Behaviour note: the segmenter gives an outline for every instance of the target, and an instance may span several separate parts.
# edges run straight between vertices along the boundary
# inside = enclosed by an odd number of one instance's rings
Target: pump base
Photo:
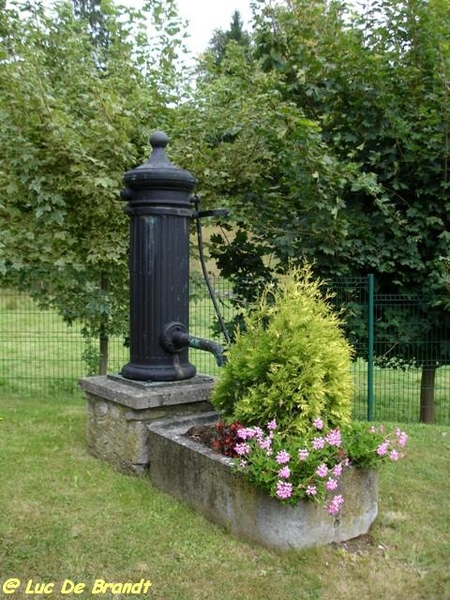
[[[142,381],[159,381],[164,382],[179,381],[193,378],[196,374],[196,367],[188,362],[181,363],[180,358],[178,354],[173,354],[173,365],[165,365],[161,366],[153,365],[141,365],[130,362],[123,367],[120,374],[126,379]]]

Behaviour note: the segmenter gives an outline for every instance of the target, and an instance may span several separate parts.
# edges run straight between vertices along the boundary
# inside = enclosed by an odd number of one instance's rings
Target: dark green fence
[[[334,296],[333,301],[344,321],[351,323],[346,329],[346,333],[354,348],[355,358],[352,367],[355,388],[354,399],[354,416],[361,420],[374,418],[372,412],[373,402],[373,360],[369,360],[369,347],[373,340],[369,333],[370,320],[369,315],[374,315],[369,305],[373,296],[373,290],[372,279],[357,277],[352,278],[338,278],[329,283],[330,290]],[[367,343],[364,343],[364,334],[367,334]]]
[[[85,340],[81,334],[81,327],[76,325],[68,327],[53,310],[41,310],[27,295],[0,288],[0,391],[5,390],[23,393],[42,393],[75,392],[78,388],[77,382],[80,377],[95,373],[99,360],[96,340]],[[190,331],[195,335],[210,338],[214,336],[220,340],[220,336],[213,334],[213,309],[204,284],[201,287],[197,280],[193,288],[190,312]],[[110,338],[109,344],[108,372],[116,374],[129,359],[129,351],[122,338]],[[218,369],[212,354],[196,350],[190,350],[190,359],[201,373],[218,374]],[[213,281],[215,293],[226,318],[231,318],[232,307],[228,300],[230,294],[229,285],[225,280]]]
[[[427,326],[421,299],[416,297],[377,295],[374,291],[373,278],[335,279],[330,286],[335,294],[336,307],[341,310],[345,319],[347,335],[355,349],[355,359],[352,365],[355,383],[354,406],[354,418],[401,422],[418,422],[421,416],[421,386],[433,387],[434,416],[436,423],[450,424],[450,369],[446,355],[450,347],[449,336],[447,330]],[[92,372],[98,360],[96,343],[84,340],[77,326],[67,327],[54,311],[41,311],[26,295],[0,289],[0,390],[36,394],[76,392],[78,379]],[[212,328],[215,320],[213,308],[205,288],[197,283],[193,288],[190,311],[190,329],[193,334],[203,337],[217,337]],[[115,374],[128,360],[128,350],[121,339],[110,339],[108,371]],[[233,316],[230,285],[222,280],[212,280],[213,287],[226,321]],[[204,352],[191,350],[190,357],[199,372],[217,375],[219,370],[212,355]],[[434,380],[430,379],[430,367],[433,372]]]
[[[376,292],[376,282],[373,276],[359,278],[336,279],[329,285],[335,294],[335,305],[342,312],[346,326],[346,333],[355,350],[355,361],[353,365],[355,384],[354,414],[357,418],[373,420],[415,422],[420,420],[445,424],[450,423],[450,332],[439,317],[428,308],[423,298],[414,295],[382,294]]]

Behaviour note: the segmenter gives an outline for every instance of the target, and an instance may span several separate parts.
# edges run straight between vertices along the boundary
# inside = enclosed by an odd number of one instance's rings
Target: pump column
[[[130,361],[121,369],[121,375],[127,379],[145,381],[173,381],[195,377],[196,369],[188,360],[188,346],[169,352],[161,342],[167,324],[176,322],[182,330],[188,331],[189,319],[189,225],[192,214],[190,196],[196,181],[190,173],[175,166],[168,160],[164,150],[169,140],[164,132],[156,132],[149,138],[153,150],[149,160],[144,164],[126,173],[124,177],[125,187],[121,194],[123,199],[129,201],[125,211],[130,217]]]

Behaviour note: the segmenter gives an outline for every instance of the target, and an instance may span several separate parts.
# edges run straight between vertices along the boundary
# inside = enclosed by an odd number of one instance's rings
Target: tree
[[[253,244],[261,240],[282,267],[290,260],[305,256],[314,261],[319,275],[323,277],[375,274],[379,293],[408,293],[423,299],[423,311],[400,329],[409,336],[408,347],[414,346],[414,364],[422,367],[421,420],[433,420],[432,384],[436,367],[450,360],[444,343],[438,342],[433,357],[426,357],[416,331],[440,331],[448,338],[450,331],[449,313],[441,307],[448,292],[444,282],[442,257],[449,257],[449,182],[448,175],[449,135],[448,112],[449,108],[450,14],[448,3],[441,0],[383,0],[369,4],[363,13],[350,12],[344,2],[291,0],[278,6],[260,2],[255,15],[255,55],[266,72],[274,74],[274,84],[284,102],[295,104],[306,118],[317,123],[322,142],[328,150],[322,161],[332,159],[342,172],[341,185],[330,190],[322,172],[311,169],[319,188],[315,196],[293,169],[286,169],[286,153],[281,152],[272,176],[279,191],[278,210],[267,212],[261,202],[248,203],[240,213],[246,231],[251,231]],[[385,341],[385,349],[401,358],[402,348],[397,333]],[[321,211],[321,203],[327,194],[335,197],[334,211]],[[222,245],[222,255],[234,252]],[[352,179],[347,174],[352,171],[360,175]],[[289,158],[287,164],[292,166],[296,163]]]
[[[74,9],[74,13],[77,18],[86,20],[89,25],[89,32],[93,45],[96,46],[106,48],[109,44],[109,32],[106,23],[106,18],[101,6],[101,0],[72,0]]]
[[[185,136],[176,134],[174,138],[184,140],[181,153],[175,148],[180,160],[184,157],[189,159],[189,167],[199,180],[197,190],[207,206],[226,206],[231,209],[232,233],[214,236],[212,251],[224,275],[233,280],[238,301],[247,302],[255,299],[278,265],[286,264],[291,254],[292,242],[297,234],[292,227],[296,224],[304,233],[311,232],[311,248],[320,244],[327,253],[346,235],[338,216],[343,207],[341,193],[344,187],[354,185],[364,190],[374,186],[374,178],[365,174],[361,177],[356,164],[339,162],[321,135],[320,123],[307,116],[303,108],[286,97],[279,75],[275,70],[264,70],[257,59],[249,60],[247,48],[230,42],[220,65],[216,64],[211,53],[205,55],[192,102],[181,106],[177,123],[182,124]],[[264,258],[271,254],[274,260],[268,263]],[[227,229],[227,221],[221,221],[222,230]],[[328,237],[318,236],[326,228]]]
[[[233,41],[244,48],[249,48],[250,44],[250,36],[243,28],[243,22],[239,11],[235,10],[233,14],[228,30],[216,29],[209,44],[208,50],[214,57],[214,63],[218,66],[223,60],[225,56],[227,46],[230,41]]]
[[[173,56],[176,44],[165,28],[168,22],[175,31],[174,4],[154,0],[141,12],[102,3],[102,29],[107,33],[108,43],[102,45],[100,64],[97,52],[93,52],[91,24],[75,15],[71,5],[61,1],[47,10],[39,3],[4,10],[0,17],[0,88],[2,96],[0,115],[0,217],[1,221],[0,270],[4,284],[26,290],[43,306],[54,306],[68,323],[81,322],[86,338],[128,333],[128,269],[128,221],[119,195],[124,172],[147,159],[149,134],[153,129],[165,127],[172,117],[168,105],[173,99],[163,94],[175,78],[168,56]],[[147,32],[150,18],[161,35]]]

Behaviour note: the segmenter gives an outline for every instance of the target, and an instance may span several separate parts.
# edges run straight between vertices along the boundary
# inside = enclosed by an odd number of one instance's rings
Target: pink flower
[[[250,446],[246,443],[242,443],[240,444],[236,444],[234,448],[235,451],[239,456],[243,456],[249,454],[251,450]]]
[[[383,456],[387,454],[389,443],[389,441],[386,441],[379,445],[379,446],[376,451],[378,455]]]
[[[400,456],[398,452],[396,450],[392,450],[389,455],[390,459],[394,461],[395,461],[399,460]]]
[[[287,465],[280,469],[278,473],[278,477],[287,479],[288,478],[290,477],[291,471],[290,473],[290,469]]]
[[[255,433],[255,437],[258,439],[260,439],[264,437],[264,433],[262,429],[260,427],[256,426],[252,428],[253,429]]]
[[[327,481],[326,484],[326,489],[329,491],[333,491],[337,489],[338,485],[337,480],[330,477]]]
[[[277,487],[276,494],[278,498],[285,499],[290,498],[292,495],[292,484],[284,481],[278,481],[277,483]]]
[[[316,470],[316,474],[320,477],[326,477],[328,474],[328,468],[323,462]]]
[[[290,456],[288,452],[284,450],[282,450],[278,452],[276,456],[276,462],[279,464],[284,464],[289,462],[290,458]]]
[[[319,418],[315,418],[313,422],[314,427],[319,430],[322,430],[324,426],[323,420]]]
[[[254,429],[252,428],[246,428],[242,427],[244,428],[239,429],[237,433],[237,435],[240,439],[245,440],[255,437],[256,433]]]
[[[328,506],[328,511],[331,516],[335,516],[339,514],[341,507],[344,502],[344,498],[340,495],[335,495],[332,499]]]
[[[408,435],[403,431],[397,428],[395,432],[395,433],[397,437],[398,444],[402,447],[404,447],[406,444],[408,439]]]
[[[316,450],[324,448],[325,444],[325,439],[322,437],[318,437],[314,438],[312,443],[314,451],[315,450]]]
[[[333,474],[336,476],[334,477],[339,477],[342,475],[343,469],[342,463],[337,463],[333,469]]]
[[[312,496],[316,495],[317,491],[317,487],[312,485],[309,485],[306,489],[306,495],[311,496]]]
[[[308,458],[309,454],[309,452],[307,449],[303,448],[304,449],[300,449],[298,453],[299,459],[300,461],[304,461]]]
[[[341,434],[340,430],[337,428],[331,431],[330,431],[326,437],[326,440],[330,446],[340,447],[342,443]]]
[[[268,453],[271,449],[272,441],[270,438],[261,439],[260,437],[258,440],[258,445],[259,445],[261,449],[266,450]]]
[[[269,429],[271,431],[275,430],[277,427],[277,423],[275,419],[272,419],[267,425],[267,429]]]

